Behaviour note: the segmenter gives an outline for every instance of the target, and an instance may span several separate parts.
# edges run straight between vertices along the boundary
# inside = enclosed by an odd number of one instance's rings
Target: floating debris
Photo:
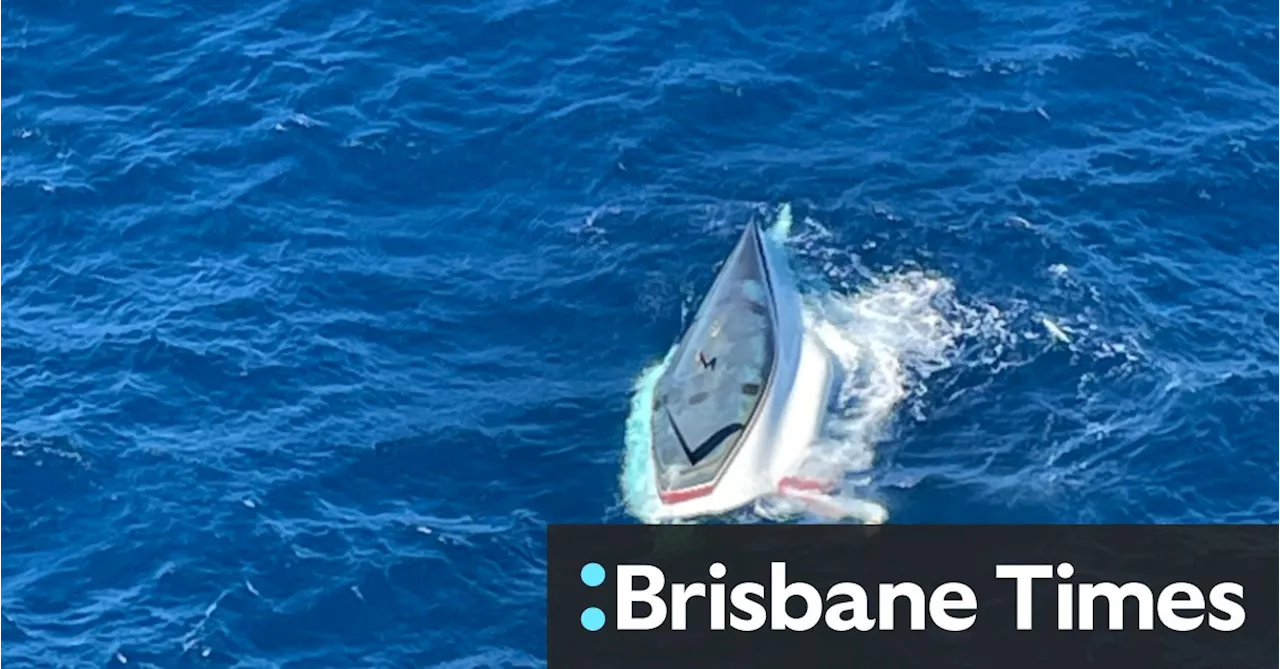
[[[1055,338],[1065,343],[1069,343],[1072,341],[1064,330],[1046,317],[1041,319],[1044,328]]]

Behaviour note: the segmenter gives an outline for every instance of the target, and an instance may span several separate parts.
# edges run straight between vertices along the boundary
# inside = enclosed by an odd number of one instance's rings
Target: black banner
[[[549,669],[666,669],[874,667],[890,668],[1027,666],[1036,669],[1095,667],[1268,667],[1278,666],[1280,590],[1277,526],[897,526],[749,525],[615,526],[552,526],[549,531],[547,623]]]

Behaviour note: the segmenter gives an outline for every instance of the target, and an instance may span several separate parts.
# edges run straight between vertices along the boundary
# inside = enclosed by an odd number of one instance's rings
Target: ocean
[[[1265,2],[904,0],[778,2],[506,0],[424,2],[16,0],[3,7],[2,343],[3,653],[13,667],[545,667],[545,526],[549,523],[636,523],[623,470],[635,443],[633,407],[747,221],[793,217],[792,254],[813,323],[859,373],[830,421],[847,495],[891,523],[1276,523],[1279,347],[1277,13]],[[733,522],[778,522],[748,508]]]

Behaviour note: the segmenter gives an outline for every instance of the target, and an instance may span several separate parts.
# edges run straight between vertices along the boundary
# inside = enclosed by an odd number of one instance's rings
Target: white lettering
[[[706,585],[702,583],[687,584],[677,583],[672,585],[672,602],[671,617],[673,630],[685,630],[687,622],[687,612],[686,608],[689,600],[695,597],[706,597]]]
[[[735,609],[744,613],[746,617],[741,617],[736,614],[730,614],[730,625],[734,630],[747,632],[762,629],[767,619],[767,612],[763,603],[765,592],[765,587],[761,583],[748,582],[739,584],[733,588],[730,594],[730,602]],[[760,601],[751,599],[752,595]]]
[[[996,579],[1016,579],[1016,628],[1023,631],[1032,629],[1032,580],[1050,578],[1053,574],[1053,568],[1049,565],[996,565]]]
[[[826,625],[831,629],[837,631],[846,631],[855,630],[864,632],[874,629],[877,620],[868,616],[868,598],[864,589],[857,584],[845,582],[833,585],[828,591],[826,599],[830,605],[825,616]],[[846,597],[850,601],[831,604],[832,600],[838,597]],[[842,615],[849,611],[852,615],[846,618]]]
[[[652,630],[660,626],[666,617],[666,605],[658,595],[665,583],[665,577],[661,570],[656,567],[648,565],[618,565],[617,570],[617,629],[622,630]],[[636,603],[648,604],[651,612],[646,616],[638,618],[633,617],[633,608]],[[632,581],[637,577],[647,579],[647,586],[641,590],[634,589]]]
[[[790,584],[786,583],[786,564],[782,562],[774,562],[771,566],[771,604],[772,630],[806,631],[813,628],[822,618],[822,599],[816,588],[809,584],[801,582]],[[805,612],[798,618],[791,618],[786,609],[786,604],[793,597],[799,597],[805,601]]]
[[[1132,582],[1119,586],[1114,583],[1105,582],[1094,584],[1081,584],[1079,590],[1080,624],[1079,629],[1086,631],[1093,629],[1094,605],[1097,598],[1102,597],[1108,601],[1108,625],[1110,630],[1122,630],[1124,626],[1124,600],[1131,597],[1138,601],[1139,611],[1139,630],[1153,630],[1153,595],[1149,587],[1140,583]]]
[[[964,584],[956,582],[949,582],[940,586],[931,594],[929,603],[930,615],[935,625],[946,631],[953,632],[959,632],[969,629],[975,623],[977,602],[976,595],[970,587]],[[966,616],[952,616],[947,610],[961,610],[973,612]],[[958,595],[958,600],[949,600],[948,595]]]
[[[1157,604],[1158,616],[1162,624],[1170,630],[1181,632],[1191,631],[1199,628],[1205,618],[1203,611],[1205,604],[1204,594],[1193,584],[1182,582],[1178,582],[1169,585],[1160,592]],[[1199,614],[1192,617],[1184,617],[1178,614],[1178,610],[1194,610]],[[1187,599],[1181,600],[1177,599],[1178,595],[1185,595]]]
[[[1243,606],[1244,589],[1242,585],[1232,582],[1226,582],[1215,585],[1209,593],[1209,599],[1210,605],[1226,615],[1226,619],[1210,614],[1210,626],[1214,629],[1220,631],[1236,631],[1244,624],[1246,615]],[[1228,594],[1236,596],[1240,601],[1234,601],[1227,598]]]
[[[914,630],[925,630],[925,596],[923,591],[917,584],[916,583],[881,584],[879,588],[880,599],[879,603],[880,619],[880,630],[894,630],[894,624],[895,602],[898,597],[904,596],[909,599],[910,606],[909,610],[911,619],[910,628]]]

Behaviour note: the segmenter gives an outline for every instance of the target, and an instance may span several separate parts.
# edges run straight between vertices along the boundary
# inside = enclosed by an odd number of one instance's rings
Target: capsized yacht
[[[656,385],[650,419],[654,482],[659,503],[655,520],[678,520],[723,514],[773,494],[817,500],[834,483],[796,475],[819,434],[837,383],[838,370],[833,354],[816,338],[806,331],[800,297],[780,239],[753,222],[748,225],[729,256]]]

